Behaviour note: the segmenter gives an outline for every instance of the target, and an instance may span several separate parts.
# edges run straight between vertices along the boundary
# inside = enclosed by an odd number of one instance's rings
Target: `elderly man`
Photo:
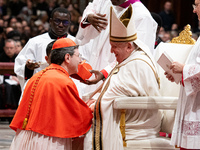
[[[45,60],[47,44],[56,39],[66,37],[71,39],[74,40],[74,37],[68,34],[68,30],[70,23],[70,13],[64,8],[57,8],[52,11],[51,16],[49,23],[50,23],[50,28],[49,32],[35,37],[30,39],[18,55],[15,60],[15,65],[14,69],[19,79],[21,87],[22,89],[26,80],[28,79],[34,74],[38,72],[48,66],[48,65]]]
[[[16,43],[15,41],[11,39],[7,39],[6,41],[5,39],[5,45],[3,49],[4,49],[4,52],[0,54],[0,62],[14,62],[15,59],[17,55],[16,54]]]
[[[13,130],[17,131],[16,136],[15,136],[11,145],[10,150],[25,150],[29,149],[36,150],[40,149],[49,150],[53,150],[57,149],[62,150],[72,150],[72,138],[78,137],[84,134],[89,130],[91,125],[92,115],[91,111],[85,103],[79,97],[78,92],[76,86],[73,81],[69,77],[70,75],[78,72],[78,66],[82,60],[79,56],[78,46],[70,39],[64,38],[56,41],[53,45],[51,55],[51,65],[45,69],[37,73],[28,81],[23,94],[22,99],[16,113],[10,126]]]
[[[133,8],[134,18],[136,26],[138,33],[138,39],[142,40],[151,50],[153,53],[156,36],[157,25],[151,16],[151,15],[147,9],[140,0],[95,0],[87,6],[83,14],[83,19],[79,28],[76,38],[79,42],[79,45],[84,45],[80,49],[81,54],[86,58],[91,65],[94,70],[100,70],[105,69],[102,71],[105,77],[107,77],[107,73],[109,73],[111,67],[107,65],[113,62],[115,58],[114,54],[110,53],[110,49],[111,47],[109,43],[109,27],[110,21],[109,23],[110,14],[109,10],[112,5],[114,8],[118,17],[122,15],[130,4]],[[93,91],[99,85],[90,85],[84,92],[89,92]],[[88,84],[98,82],[93,80]]]
[[[88,103],[92,100],[87,103],[93,111],[94,109],[93,139],[91,137],[92,133],[89,131],[85,140],[85,149],[91,149],[91,144],[95,150],[102,148],[105,150],[123,150],[123,144],[119,126],[120,116],[120,111],[114,110],[112,104],[114,99],[119,97],[134,96],[155,96],[159,95],[159,83],[154,61],[149,48],[138,39],[137,38],[137,34],[135,30],[133,17],[134,17],[133,11],[131,5],[122,16],[118,19],[113,9],[111,11],[111,16],[110,21],[111,25],[110,32],[110,36],[111,52],[115,55],[117,62],[116,66],[111,72],[105,82],[101,91],[100,95],[97,100],[94,107]],[[147,110],[128,110],[126,113],[126,140],[136,139],[140,139],[155,138],[160,130],[161,118],[162,117],[161,113],[156,110],[151,111]]]

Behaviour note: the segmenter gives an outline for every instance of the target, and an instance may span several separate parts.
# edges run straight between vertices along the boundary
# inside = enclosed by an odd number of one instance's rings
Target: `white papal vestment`
[[[88,14],[93,13],[97,13],[106,14],[106,17],[108,21],[108,25],[105,30],[102,30],[100,34],[92,25],[90,25],[83,29],[80,25],[76,38],[78,41],[78,45],[84,45],[80,47],[80,51],[87,60],[94,70],[101,70],[103,69],[115,60],[115,58],[114,54],[110,51],[111,47],[109,41],[110,12],[110,8],[112,4],[110,0],[95,0],[87,6],[83,14],[83,19],[85,19]],[[146,7],[140,2],[134,2],[136,3],[132,4],[135,27],[137,31],[137,37],[149,47],[149,49],[153,51],[156,37],[157,23],[154,21]],[[126,8],[123,8],[119,6],[113,6],[114,10],[118,17],[119,17],[125,12]],[[90,92],[95,90],[97,86],[98,85],[91,85],[86,89],[85,93]]]
[[[99,131],[95,126],[97,125],[95,121],[98,120],[98,115],[95,114],[100,110],[102,118],[102,134],[99,135],[102,140],[104,150],[123,150],[123,143],[119,125],[120,125],[120,110],[113,110],[113,100],[120,97],[143,96],[159,96],[158,84],[154,72],[156,70],[154,66],[148,57],[144,53],[143,51],[133,51],[132,54],[128,58],[118,65],[116,67],[120,70],[107,78],[105,82],[101,93],[103,92],[105,87],[109,86],[108,87],[102,97],[101,101],[97,100],[95,108],[101,106],[94,114],[94,121],[93,128],[95,131]],[[126,140],[137,139],[142,139],[155,138],[160,130],[161,121],[162,115],[159,111],[155,110],[126,110],[126,130],[125,128],[126,135]],[[92,137],[92,130],[86,135],[84,143],[84,149],[88,150],[92,149],[92,145],[96,138]],[[151,69],[154,68],[154,71]],[[152,68],[149,65],[150,64]]]

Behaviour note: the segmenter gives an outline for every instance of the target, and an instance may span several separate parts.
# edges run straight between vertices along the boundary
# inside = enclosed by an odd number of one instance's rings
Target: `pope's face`
[[[50,25],[51,29],[57,36],[61,36],[67,33],[70,25],[70,18],[69,14],[59,12],[55,12],[52,19],[51,17],[50,20]]]
[[[128,52],[128,43],[126,42],[110,42],[111,46],[111,53],[114,53],[117,61],[119,63],[123,62],[130,54]]]
[[[122,4],[126,1],[124,0],[111,0],[112,4],[117,6]]]

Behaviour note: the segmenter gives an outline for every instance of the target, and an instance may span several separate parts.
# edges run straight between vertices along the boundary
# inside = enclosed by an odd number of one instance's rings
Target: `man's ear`
[[[69,63],[71,58],[69,54],[67,53],[65,56],[65,62]]]
[[[45,56],[45,59],[48,64],[48,56]]]
[[[133,48],[133,44],[130,42],[128,42],[127,49],[129,51],[131,51]]]

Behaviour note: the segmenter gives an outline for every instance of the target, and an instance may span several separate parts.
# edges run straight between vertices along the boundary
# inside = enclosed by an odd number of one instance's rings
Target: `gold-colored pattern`
[[[102,144],[103,140],[102,138],[103,136],[103,124],[101,112],[101,101],[104,94],[109,86],[111,77],[112,75],[117,73],[119,70],[120,69],[115,67],[111,72],[107,78],[108,80],[101,93],[97,100],[96,104],[95,105],[94,114],[93,125],[94,123],[93,134],[93,143],[95,140],[95,144],[93,146],[93,150],[102,150],[103,148],[103,142]]]
[[[126,147],[127,145],[125,138],[126,137],[125,130],[125,113],[126,111],[125,110],[121,110],[120,125],[120,129],[122,136],[123,142],[123,146]],[[157,73],[150,64],[146,61],[140,58],[136,58],[131,60],[125,64],[123,65],[125,65],[130,62],[135,60],[139,60],[143,61],[148,64],[154,73],[156,79],[158,84],[159,89],[160,87],[160,79]]]
[[[44,73],[48,70],[59,70],[66,74],[62,69],[58,68],[47,68],[43,70],[42,70],[41,74],[38,76],[33,86],[31,91],[31,95],[29,100],[29,104],[27,112],[26,117],[23,122],[22,129],[23,129],[25,130],[26,128],[27,123],[28,125],[28,121],[30,113],[30,108],[32,104],[33,99],[36,88],[40,79]]]
[[[183,31],[179,33],[179,36],[172,39],[170,43],[183,44],[188,44],[193,45],[197,42],[190,36],[192,36],[192,32],[189,30],[191,30],[191,26],[188,24]]]
[[[115,42],[128,42],[133,41],[137,39],[137,34],[135,33],[136,34],[126,37],[118,37],[110,35],[110,41]]]
[[[125,12],[124,12],[120,18],[120,20],[124,25],[125,26],[127,27],[133,12],[132,10],[132,6],[130,4],[128,8]]]
[[[125,134],[125,118],[126,110],[122,109],[124,110],[121,110],[120,124],[120,129],[122,136],[123,142],[123,146],[126,147],[127,145],[125,139],[126,135]]]

